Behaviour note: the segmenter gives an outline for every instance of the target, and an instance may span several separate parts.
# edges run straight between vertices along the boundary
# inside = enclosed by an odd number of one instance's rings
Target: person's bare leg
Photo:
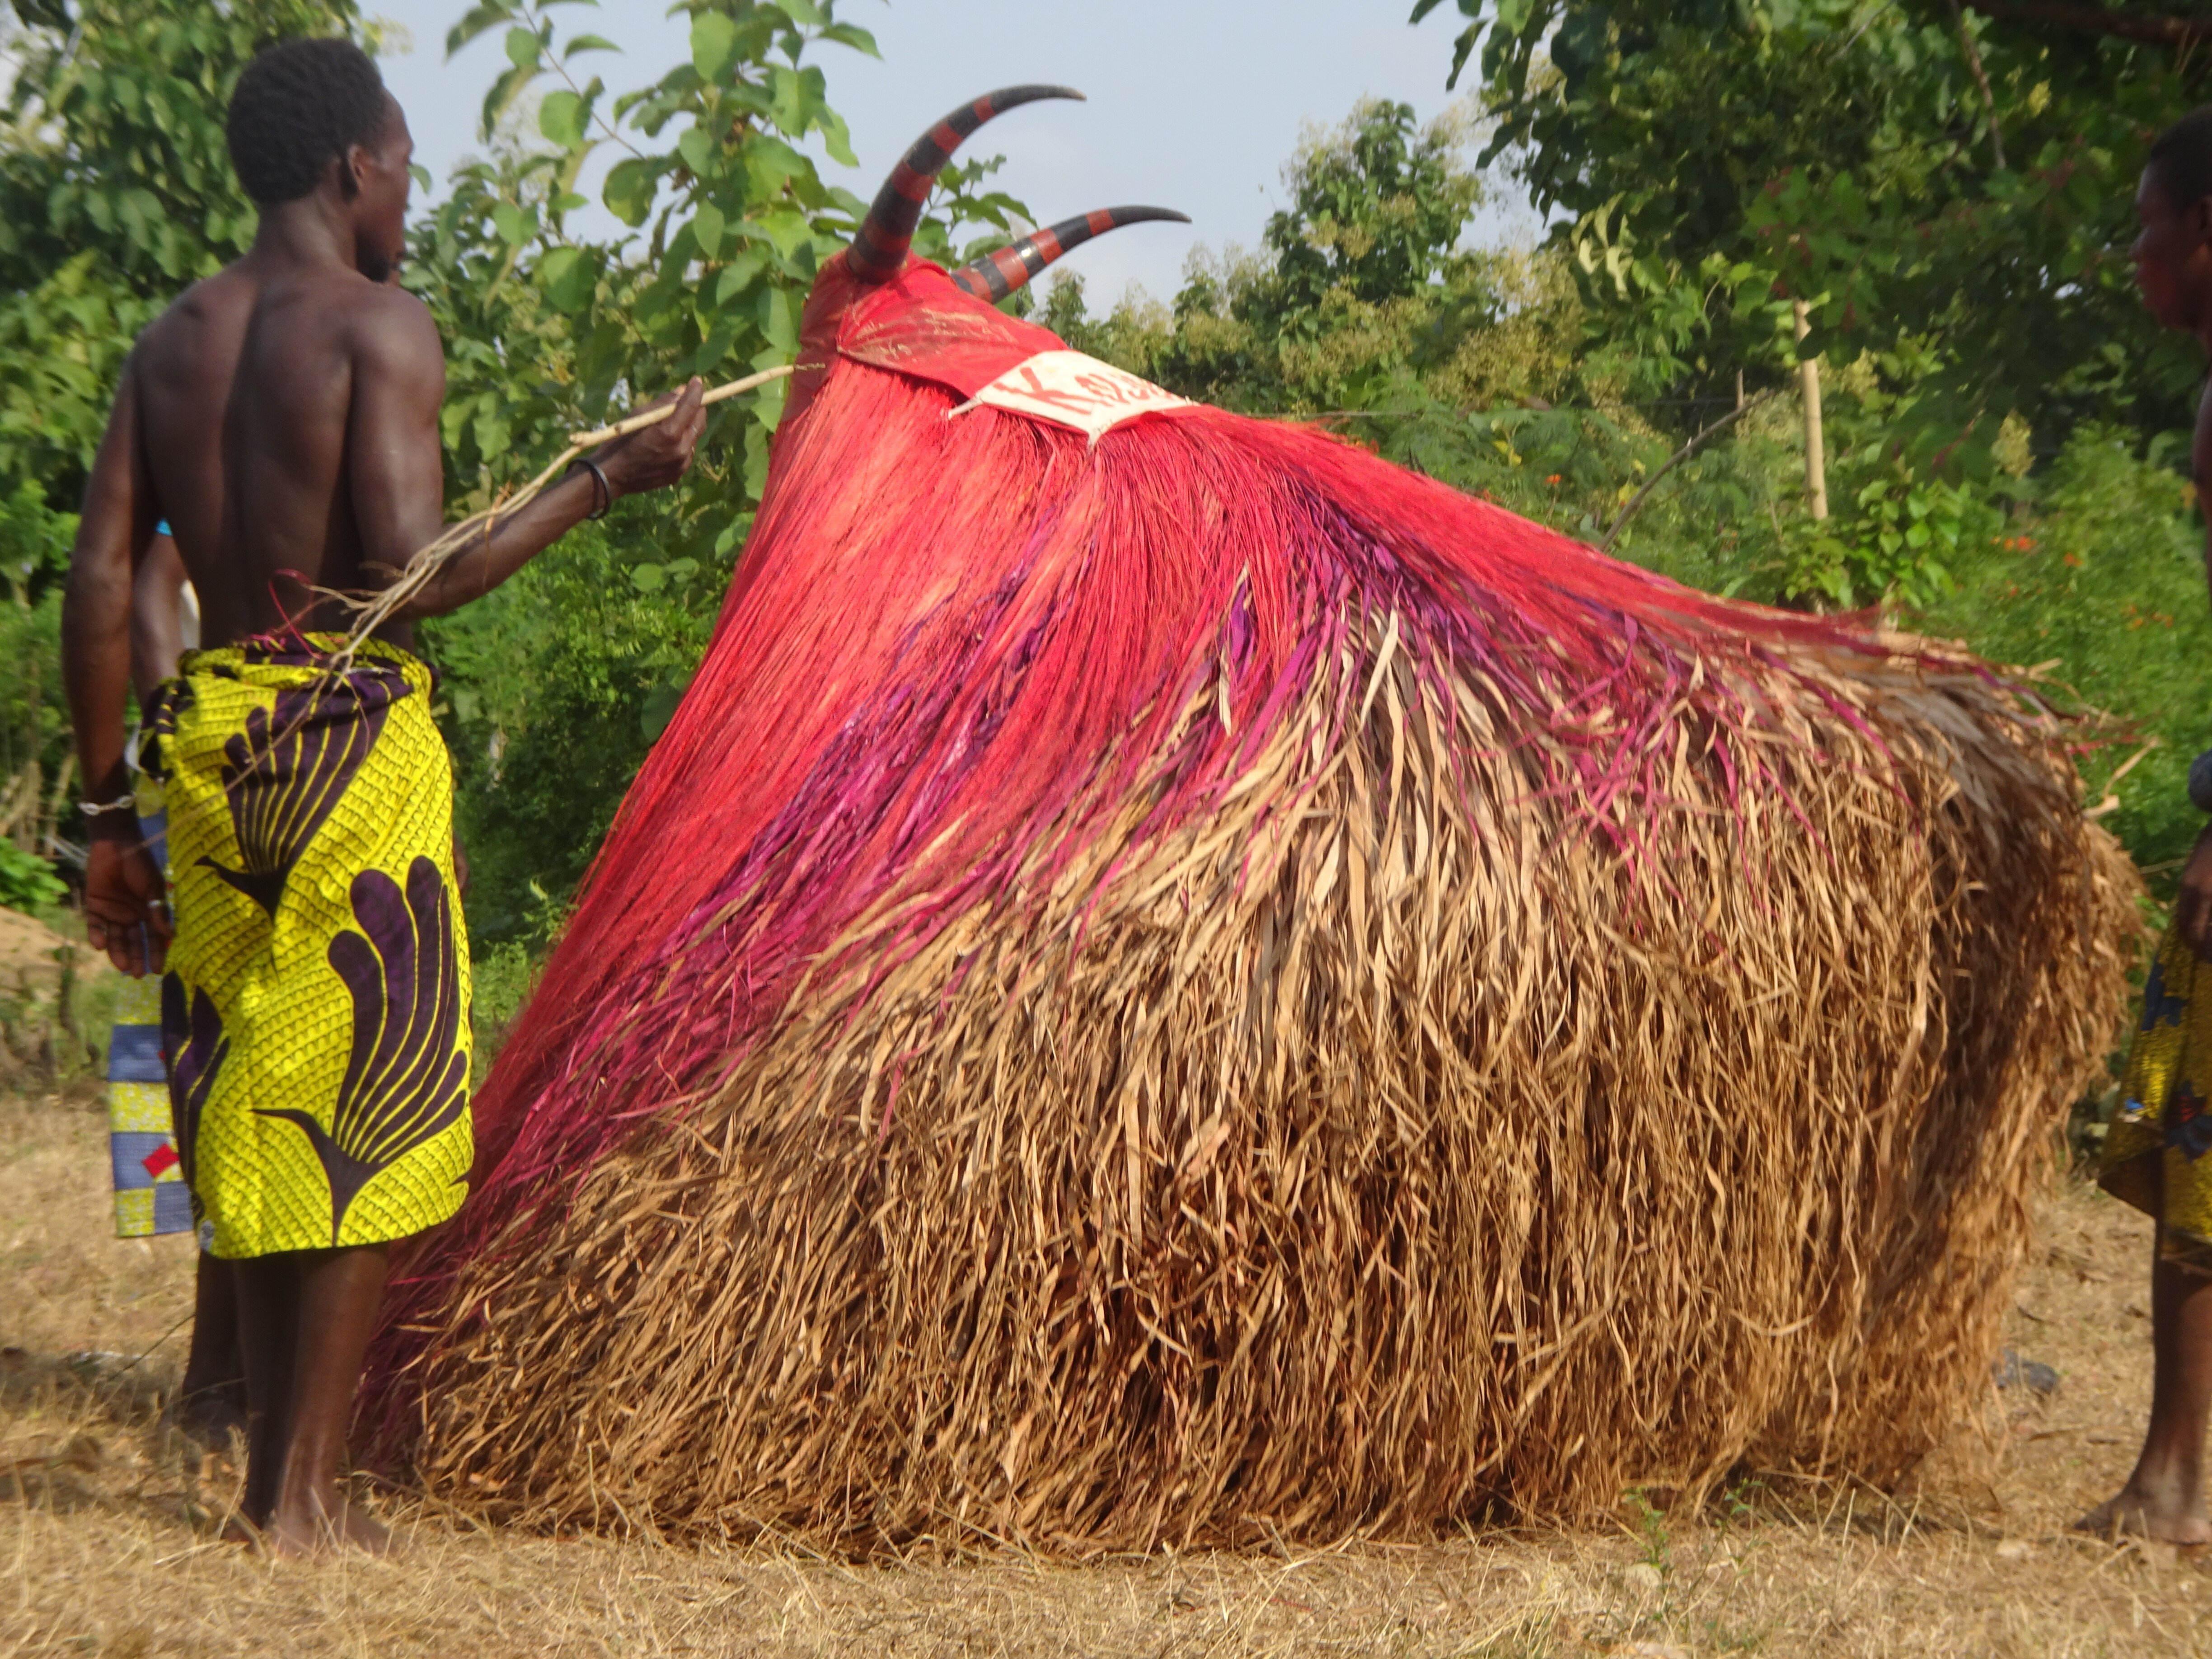
[[[293,1364],[297,1348],[298,1261],[294,1255],[276,1255],[241,1260],[228,1264],[235,1297],[240,1346],[244,1365],[246,1395],[247,1464],[241,1517],[255,1530],[265,1528],[274,1509],[282,1474],[293,1383]]]
[[[347,1504],[339,1485],[340,1467],[361,1369],[384,1288],[388,1247],[379,1244],[300,1253],[296,1257],[298,1277],[296,1342],[279,1486],[265,1532],[269,1548],[279,1554],[306,1554],[342,1540],[371,1550],[388,1547],[389,1538],[381,1526]]]
[[[207,1450],[228,1450],[232,1434],[246,1427],[246,1404],[234,1265],[202,1251],[198,1261],[192,1334],[179,1391],[177,1425]]]
[[[2180,1546],[2212,1542],[2212,1516],[2208,1516],[2203,1486],[2203,1456],[2209,1408],[2212,1408],[2212,1278],[2158,1256],[2152,1274],[2154,1388],[2146,1439],[2134,1470],[2119,1493],[2075,1523],[2080,1529],[2105,1534],[2117,1530]]]

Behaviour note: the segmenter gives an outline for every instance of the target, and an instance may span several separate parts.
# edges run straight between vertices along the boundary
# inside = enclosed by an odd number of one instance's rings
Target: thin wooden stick
[[[345,645],[332,660],[335,672],[349,667],[361,642],[386,623],[433,581],[453,556],[480,538],[488,542],[501,518],[520,512],[585,451],[664,422],[676,409],[673,402],[630,416],[614,424],[573,434],[567,448],[518,493],[450,526],[413,557],[398,580],[368,600],[338,596],[357,613]],[[793,374],[792,365],[767,369],[714,388],[705,394],[702,404],[714,404]]]
[[[1777,394],[1772,388],[1740,404],[1735,410],[1700,430],[1670,457],[1620,511],[1598,544],[1600,551],[1607,551],[1622,527],[1656,487],[1675,467],[1690,458],[1713,436]]]
[[[660,422],[672,411],[673,404],[667,404],[632,416],[615,424],[571,435],[571,445],[579,448],[590,447]],[[792,365],[775,368],[715,387],[703,395],[702,404],[712,405],[774,380],[787,376],[793,372]]]

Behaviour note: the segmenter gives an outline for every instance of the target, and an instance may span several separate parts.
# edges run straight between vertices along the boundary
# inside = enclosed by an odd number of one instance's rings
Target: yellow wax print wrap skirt
[[[2160,1255],[2199,1271],[2212,1273],[2212,1113],[2207,1110],[2207,1089],[2212,1086],[2212,968],[2202,963],[2178,933],[2170,930],[2161,940],[2145,986],[2143,1018],[2127,1060],[2120,1107],[2108,1129],[2098,1178],[2108,1191],[2159,1220]]]
[[[468,1106],[471,973],[453,866],[450,758],[432,718],[429,669],[399,648],[368,641],[343,670],[331,664],[338,637],[313,634],[187,653],[149,717],[166,787],[174,936],[162,993],[163,1049],[185,1179],[213,1230],[212,1253],[225,1259],[398,1239],[448,1219],[462,1204],[473,1148]]]

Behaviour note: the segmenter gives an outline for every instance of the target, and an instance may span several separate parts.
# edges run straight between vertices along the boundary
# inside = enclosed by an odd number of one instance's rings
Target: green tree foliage
[[[2021,483],[2014,514],[1991,533],[1961,538],[1946,591],[1913,617],[1932,634],[1964,640],[1995,660],[2038,671],[2056,701],[2111,711],[2122,723],[2112,741],[2081,758],[2090,801],[2106,799],[2106,780],[2147,740],[2157,742],[2112,792],[2118,801],[2106,821],[2160,887],[2169,887],[2204,819],[2186,793],[2189,762],[2212,740],[2212,610],[2207,604],[2203,533],[2195,489],[2166,464],[2145,459],[2127,429],[2088,423],[2075,430],[2057,456]]]
[[[2013,6],[1956,8],[1943,0],[1504,0],[1488,9],[1458,0],[1471,22],[1457,43],[1454,74],[1475,58],[1496,128],[1491,154],[1510,155],[1541,208],[1569,216],[1556,240],[1576,252],[1589,297],[1679,380],[1708,387],[1742,369],[1771,384],[1800,351],[1775,319],[1775,300],[1808,301],[1815,326],[1802,353],[1877,360],[1894,401],[1889,413],[1919,458],[1987,473],[2003,416],[2014,412],[2054,437],[2085,418],[2122,422],[2148,434],[2184,422],[2197,369],[2181,343],[2160,337],[2134,301],[2124,252],[2134,181],[2148,138],[2193,103],[2193,66],[2172,46],[2027,19]],[[2118,19],[2150,7],[2071,9]],[[1909,376],[1884,361],[1900,353],[1912,360]],[[1442,3],[1418,0],[1416,21]]]
[[[1480,179],[1462,163],[1467,127],[1458,114],[1417,130],[1410,105],[1364,100],[1342,126],[1306,144],[1286,172],[1291,205],[1270,216],[1260,254],[1199,261],[1166,315],[1130,306],[1100,321],[1090,318],[1080,282],[1064,277],[1053,286],[1039,318],[1074,343],[1187,394],[1254,411],[1309,413],[1368,404],[1446,363],[1479,332],[1501,320],[1509,303],[1505,259],[1461,248],[1462,234],[1482,192]]]
[[[33,598],[33,579],[60,567],[75,528],[74,517],[53,514],[34,486],[26,483],[0,502],[0,663],[7,665],[0,676],[0,908],[31,910],[58,901],[62,888],[44,854],[71,769],[67,715],[59,676],[61,592],[57,583],[41,581]]]
[[[1466,159],[1474,132],[1464,111],[1418,130],[1409,106],[1367,100],[1340,127],[1308,141],[1285,170],[1291,205],[1272,216],[1258,254],[1197,258],[1170,311],[1127,302],[1102,319],[1090,315],[1079,280],[1062,276],[1048,292],[1039,317],[1075,344],[1186,394],[1256,412],[1322,417],[1389,458],[1577,532],[1595,535],[1676,441],[1637,399],[1655,374],[1634,342],[1607,334],[1607,315],[1586,301],[1568,256],[1555,248],[1525,253],[1467,246],[1465,229],[1484,188]],[[1717,456],[1691,471],[1668,500],[1677,509],[1703,512],[1754,525],[1765,546],[1777,499],[1762,467],[1729,466]]]
[[[548,905],[566,899],[590,861],[631,778],[666,722],[704,647],[725,580],[690,558],[643,563],[636,555],[658,536],[659,506],[650,500],[622,502],[605,526],[581,526],[488,599],[463,610],[437,626],[434,652],[447,686],[443,722],[455,758],[459,830],[473,866],[468,908],[472,934],[483,941],[534,939],[542,931]]]

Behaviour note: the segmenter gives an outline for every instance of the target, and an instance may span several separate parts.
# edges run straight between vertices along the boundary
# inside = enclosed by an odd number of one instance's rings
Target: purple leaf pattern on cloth
[[[224,746],[223,784],[244,868],[233,871],[205,858],[201,860],[231,886],[252,897],[273,918],[293,866],[349,786],[380,732],[391,704],[411,693],[403,673],[382,665],[358,667],[308,687],[278,691],[272,709],[251,712],[244,732],[229,738]]]
[[[417,855],[410,865],[404,892],[387,874],[370,869],[355,878],[349,895],[359,931],[342,931],[328,945],[327,961],[348,988],[353,1005],[352,1046],[328,1131],[308,1112],[288,1109],[258,1109],[258,1115],[293,1122],[309,1136],[329,1180],[332,1200],[331,1243],[337,1244],[348,1207],[370,1180],[441,1133],[460,1116],[467,1103],[468,1057],[458,1044],[463,1012],[453,904],[446,883],[432,860]]]
[[[164,975],[161,994],[162,1055],[168,1079],[173,1130],[184,1180],[189,1188],[195,1181],[198,1130],[203,1111],[229,1048],[213,1000],[197,987],[188,988],[177,973]]]
[[[141,726],[146,739],[139,748],[139,763],[148,775],[158,781],[167,781],[168,772],[162,741],[174,738],[179,718],[191,708],[195,697],[189,680],[179,678],[162,681],[142,706]]]

